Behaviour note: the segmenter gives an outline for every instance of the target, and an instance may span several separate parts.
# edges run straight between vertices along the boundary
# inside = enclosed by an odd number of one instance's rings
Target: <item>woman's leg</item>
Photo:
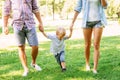
[[[86,66],[86,70],[90,70],[89,60],[90,56],[90,52],[91,42],[92,32],[92,28],[85,28],[87,29],[83,29],[84,38],[85,42],[85,52]]]
[[[100,51],[99,50],[100,46],[100,42],[103,30],[103,28],[95,28],[93,29],[94,33],[94,63],[93,72],[94,70],[96,74],[97,72],[97,68],[98,62]]]

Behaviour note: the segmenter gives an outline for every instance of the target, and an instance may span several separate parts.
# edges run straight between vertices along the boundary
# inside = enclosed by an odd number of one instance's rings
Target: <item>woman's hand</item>
[[[74,24],[72,23],[70,26],[70,31],[72,32]]]

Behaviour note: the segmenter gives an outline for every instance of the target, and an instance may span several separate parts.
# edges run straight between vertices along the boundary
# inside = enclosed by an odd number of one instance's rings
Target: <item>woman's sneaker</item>
[[[36,64],[32,64],[31,62],[31,67],[35,68],[37,71],[41,71],[42,70],[41,67]]]
[[[62,68],[62,72],[65,72],[66,70],[66,68]]]
[[[90,66],[86,66],[86,71],[90,71]]]

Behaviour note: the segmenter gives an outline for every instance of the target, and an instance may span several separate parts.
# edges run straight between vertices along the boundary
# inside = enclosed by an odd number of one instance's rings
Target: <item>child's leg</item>
[[[66,68],[65,62],[61,62],[61,66],[62,68]]]
[[[61,66],[62,69],[66,69],[65,60],[65,54],[63,50],[60,54],[60,58]]]
[[[59,54],[55,55],[56,60],[59,65],[60,63]]]
[[[59,54],[55,55],[55,57],[57,62],[60,66],[62,69],[60,58],[60,54]]]

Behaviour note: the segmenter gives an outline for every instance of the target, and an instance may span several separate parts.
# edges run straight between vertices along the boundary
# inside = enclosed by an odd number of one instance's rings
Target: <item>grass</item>
[[[26,49],[27,56],[28,62],[28,66],[30,70],[29,75],[26,77],[22,77],[21,75],[23,71],[18,55],[17,47],[10,47],[6,49],[0,49],[0,80],[119,80],[120,78],[120,37],[119,36],[115,36],[111,37],[106,37],[102,38],[101,45],[101,53],[99,61],[98,71],[99,73],[95,75],[91,72],[93,71],[87,72],[84,70],[85,65],[84,52],[84,42],[82,39],[76,40],[67,40],[66,43],[66,57],[67,71],[63,73],[63,71],[62,73],[58,64],[57,64],[53,55],[51,53],[50,55],[49,48],[50,43],[49,41],[45,42],[40,42],[39,49],[39,54],[37,58],[37,63],[41,66],[43,70],[40,72],[35,71],[35,70],[30,67],[31,60],[30,51],[31,53],[31,48],[27,46]],[[93,67],[93,47],[92,45],[91,49],[90,66]]]

